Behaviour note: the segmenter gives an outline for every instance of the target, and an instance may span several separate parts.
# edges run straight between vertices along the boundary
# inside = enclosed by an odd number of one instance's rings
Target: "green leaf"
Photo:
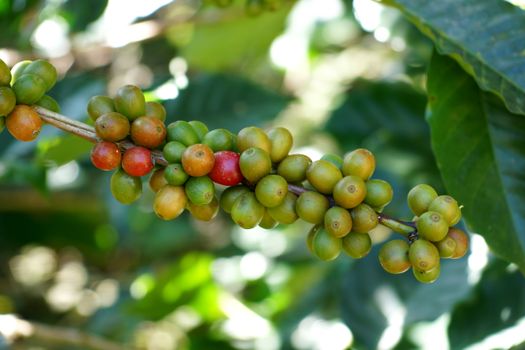
[[[431,129],[433,147],[444,182],[450,194],[456,198],[464,207],[462,211],[471,229],[484,236],[494,253],[509,261],[516,263],[525,272],[525,178],[522,173],[525,168],[525,118],[507,111],[499,99],[492,94],[480,91],[473,79],[463,71],[457,63],[447,57],[434,55],[430,65],[428,76],[428,92],[429,96],[428,117]]]
[[[434,41],[440,53],[450,55],[459,62],[466,71],[473,75],[480,87],[484,90],[493,92],[502,98],[508,109],[514,113],[525,114],[525,39],[525,12],[505,1],[497,0],[450,0],[432,1],[410,0],[386,0],[385,3],[399,8],[420,30]]]
[[[50,164],[59,166],[67,163],[73,160],[75,160],[87,154],[93,146],[93,144],[75,135],[68,134],[54,137],[50,139],[43,140],[38,143],[38,160],[46,164]]]
[[[264,88],[241,78],[230,75],[220,74],[205,75],[201,75],[190,81],[189,86],[173,101],[166,102],[167,113],[171,118],[189,120],[200,120],[208,124],[210,130],[214,128],[226,128],[235,131],[249,125],[260,125],[276,117],[279,112],[285,108],[288,103],[289,99],[273,91]]]
[[[519,272],[509,270],[507,264],[497,259],[484,272],[482,278],[469,299],[457,307],[452,314],[448,330],[451,349],[464,349],[469,345],[482,340],[488,336],[506,328],[513,326],[525,313],[525,280]]]
[[[256,61],[266,57],[269,48],[274,39],[285,29],[285,22],[291,6],[287,5],[275,12],[267,12],[257,17],[250,17],[245,14],[243,6],[239,4],[228,9],[211,9],[202,13],[191,35],[191,39],[188,44],[182,47],[182,54],[193,68],[216,71],[227,68],[237,68],[248,65]],[[168,34],[168,39],[175,40],[181,33],[174,28],[172,34]]]

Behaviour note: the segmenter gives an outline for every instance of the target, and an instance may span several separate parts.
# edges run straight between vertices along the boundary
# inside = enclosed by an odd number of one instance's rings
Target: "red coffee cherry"
[[[214,166],[208,175],[213,181],[219,184],[227,186],[233,186],[241,182],[243,178],[239,165],[240,154],[232,151],[221,151],[214,154],[215,158],[215,162]]]
[[[127,174],[137,177],[146,175],[153,169],[154,165],[151,156],[151,151],[148,149],[143,147],[137,146],[126,150],[122,158],[122,167]]]
[[[116,168],[120,165],[121,159],[121,153],[117,145],[114,143],[106,141],[101,141],[96,144],[92,149],[90,157],[93,165],[97,168],[101,170],[108,171],[112,170]]]

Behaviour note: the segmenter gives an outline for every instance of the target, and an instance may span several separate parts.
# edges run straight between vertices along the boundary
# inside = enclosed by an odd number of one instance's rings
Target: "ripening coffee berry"
[[[389,204],[393,197],[393,190],[390,184],[384,180],[376,179],[371,179],[366,182],[366,196],[364,202],[374,208],[381,208]]]
[[[241,129],[237,135],[237,148],[241,153],[250,148],[254,147],[259,148],[263,150],[270,155],[271,151],[271,142],[266,133],[261,129],[257,127],[252,126]]]
[[[10,71],[7,65],[4,61],[0,59],[0,86],[8,86],[10,83],[12,76]]]
[[[124,153],[122,157],[122,167],[126,173],[132,176],[138,177],[143,176],[147,174],[153,169],[154,165],[151,156],[151,151],[146,148],[138,146],[127,149]]]
[[[296,211],[298,216],[305,221],[314,224],[319,224],[323,223],[325,214],[329,207],[329,200],[323,195],[317,192],[311,191],[306,191],[299,196],[296,203]]]
[[[451,257],[451,259],[458,259],[464,256],[466,253],[468,249],[468,237],[466,233],[462,230],[457,228],[450,228],[448,232],[447,236],[453,238],[456,243],[456,247],[454,253]]]
[[[168,184],[164,176],[164,173],[165,169],[163,168],[159,168],[154,171],[150,177],[149,182],[150,189],[155,193],[156,193],[164,186]]]
[[[166,128],[164,124],[160,119],[154,117],[144,116],[135,119],[131,125],[131,133],[130,131],[131,138],[136,145],[143,146],[152,149],[159,147],[164,141],[166,136]]]
[[[218,213],[219,209],[219,202],[215,196],[210,203],[203,205],[197,205],[191,202],[187,203],[187,207],[191,215],[196,219],[202,221],[209,221],[215,218]]]
[[[440,259],[439,252],[435,245],[428,241],[424,239],[419,239],[412,243],[409,249],[409,259],[411,263],[414,268],[420,271],[429,271],[435,267],[439,265]]]
[[[104,140],[112,142],[120,141],[127,137],[129,133],[130,129],[130,124],[128,119],[123,115],[117,112],[109,112],[98,117],[95,122],[95,129],[98,136]]]
[[[436,191],[430,186],[425,184],[419,184],[412,188],[409,192],[407,198],[408,205],[409,207],[415,215],[419,216],[428,210],[431,202],[438,196]]]
[[[352,218],[348,210],[337,206],[334,206],[327,210],[324,216],[324,226],[327,232],[331,234],[335,237],[340,238],[346,236],[352,229]]]
[[[413,268],[413,272],[414,276],[419,282],[426,283],[431,283],[435,282],[438,278],[440,274],[440,264],[437,265],[437,266],[432,269],[428,271],[422,271],[415,268]]]
[[[153,101],[149,101],[151,102],[146,102],[145,107],[145,116],[152,117],[156,118],[164,122],[166,118],[166,111],[164,107],[161,103]]]
[[[454,255],[456,247],[456,241],[451,237],[447,235],[446,237],[441,240],[437,242],[435,242],[435,244],[438,249],[441,258],[450,258]]]
[[[333,190],[333,197],[335,202],[340,206],[347,209],[353,208],[359,205],[365,199],[366,195],[366,185],[364,181],[358,176],[350,175],[351,176],[346,176],[337,182]]]
[[[275,207],[279,205],[284,201],[285,197],[288,192],[288,184],[284,178],[278,175],[268,175],[259,180],[255,189],[255,194],[258,201],[266,207],[269,208]]]
[[[298,216],[295,209],[298,196],[290,192],[288,192],[285,197],[281,204],[275,207],[267,209],[268,214],[276,221],[282,224],[291,224],[295,222],[298,218]]]
[[[330,261],[336,259],[340,255],[342,244],[340,238],[335,237],[326,231],[321,224],[313,236],[311,240],[312,253],[320,259],[324,261]]]
[[[115,112],[115,107],[113,101],[114,100],[107,96],[93,96],[89,101],[87,107],[87,112],[90,118],[95,121],[101,116],[107,113]]]
[[[319,160],[312,163],[308,168],[306,172],[306,176],[310,184],[318,191],[324,194],[331,194],[334,189],[336,185],[343,177],[340,170],[336,166],[329,162],[325,160]]]
[[[14,108],[16,104],[16,97],[14,93],[11,88],[3,86],[1,87],[0,88],[0,116],[7,116]]]
[[[171,123],[167,126],[167,135],[168,141],[177,141],[187,146],[193,145],[199,143],[199,137],[192,126],[186,121],[179,120],[175,122]]]
[[[90,156],[91,161],[94,166],[99,169],[104,171],[108,171],[113,170],[119,166],[121,162],[121,153],[117,145],[114,143],[106,141],[101,141],[96,144],[92,149]]]
[[[239,164],[240,156],[238,153],[230,151],[219,151],[214,154],[215,160],[214,166],[208,175],[214,182],[223,185],[228,186],[232,186],[240,183],[243,179]]]
[[[362,233],[350,232],[349,234],[342,238],[342,245],[343,249],[347,254],[353,258],[357,259],[362,258],[367,255],[370,251],[372,246],[372,242],[370,237],[368,233]]]
[[[245,193],[250,192],[247,186],[239,185],[238,186],[234,186],[226,188],[223,192],[220,197],[220,207],[227,213],[231,213],[231,209],[236,199],[240,196]]]
[[[258,202],[256,198],[254,193],[248,192],[239,196],[235,201],[231,209],[231,216],[234,222],[241,227],[245,229],[249,229],[253,228],[258,225],[261,221],[265,213],[265,209],[263,205]]]
[[[361,148],[353,151],[345,155],[343,160],[343,164],[342,171],[345,176],[354,175],[359,177],[364,180],[368,180],[372,175],[375,170],[375,158],[371,151]]]
[[[383,244],[379,252],[379,261],[384,270],[392,274],[398,274],[406,272],[411,266],[408,254],[409,250],[409,245],[405,240],[395,239]]]
[[[116,200],[123,204],[130,204],[139,199],[142,193],[142,183],[139,177],[134,177],[126,173],[122,169],[118,169],[111,177],[110,185],[110,189],[113,196]]]
[[[187,202],[186,195],[183,186],[176,186],[166,185],[157,192],[154,200],[153,207],[154,211],[158,217],[164,220],[170,220],[174,219],[179,216],[184,212]]]
[[[378,216],[376,212],[367,204],[361,203],[356,207],[351,210],[351,215],[353,224],[352,231],[359,233],[366,233],[375,228],[378,224]]]
[[[277,127],[269,130],[267,134],[271,144],[270,149],[270,157],[273,163],[278,163],[286,157],[291,149],[293,145],[293,137],[289,130],[285,128],[281,127]]]
[[[116,111],[120,113],[132,121],[139,117],[144,116],[146,111],[146,104],[144,96],[140,88],[136,86],[132,85],[126,85],[119,88],[113,100]]]
[[[37,138],[40,132],[42,125],[42,120],[34,109],[26,105],[16,105],[11,112],[6,118],[6,126],[11,135],[16,139],[20,141],[31,141]]]
[[[432,211],[429,211],[424,213],[417,219],[416,224],[417,229],[420,237],[426,239],[430,241],[436,242],[442,240],[446,236],[449,227],[448,224],[440,214]]]
[[[308,156],[300,154],[294,154],[286,157],[281,161],[277,169],[277,173],[286,179],[290,183],[296,183],[304,181],[306,178],[306,172],[309,167],[312,163],[312,160]]]
[[[458,204],[456,200],[450,196],[446,195],[441,195],[434,199],[430,204],[428,210],[431,211],[438,212],[445,220],[449,226],[453,226],[457,224],[461,218],[461,212],[459,208]]]
[[[205,205],[210,203],[213,199],[215,195],[215,188],[213,183],[208,176],[203,176],[199,177],[191,177],[186,181],[185,186],[185,191],[189,201],[197,205]]]
[[[187,174],[191,176],[196,177],[207,175],[214,167],[215,159],[213,152],[207,145],[201,144],[195,144],[186,148],[183,152],[181,162],[184,169]]]
[[[239,160],[239,164],[243,177],[247,180],[254,183],[258,181],[265,176],[270,173],[272,166],[271,160],[269,154],[261,148],[251,147],[242,152]]]

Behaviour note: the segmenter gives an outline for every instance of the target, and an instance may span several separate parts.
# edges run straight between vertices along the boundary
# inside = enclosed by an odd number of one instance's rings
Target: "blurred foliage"
[[[210,127],[236,131],[247,125],[284,125],[294,133],[298,152],[345,152],[358,147],[370,148],[377,157],[376,177],[389,181],[395,189],[394,202],[386,209],[389,215],[410,219],[404,196],[415,183],[427,183],[460,199],[469,227],[484,237],[498,255],[519,264],[523,253],[523,171],[522,123],[493,96],[480,92],[479,87],[493,91],[497,78],[482,79],[493,65],[505,64],[496,57],[498,52],[514,52],[523,42],[506,35],[491,48],[489,61],[472,54],[488,35],[476,24],[482,20],[448,10],[444,16],[433,16],[440,6],[452,6],[452,0],[428,5],[411,1],[385,1],[401,8],[409,20],[398,11],[367,1],[312,0],[286,1],[279,10],[251,18],[244,13],[245,0],[236,0],[226,9],[214,5],[214,1],[88,1],[0,0],[0,56],[11,64],[24,58],[47,57],[58,67],[61,79],[51,93],[60,103],[64,115],[86,121],[85,107],[91,95],[113,94],[120,84],[133,83],[143,87],[148,99],[161,101],[168,111],[168,120],[202,120]],[[95,170],[89,162],[89,143],[46,126],[36,143],[16,143],[6,131],[0,135],[0,312],[51,325],[78,329],[137,349],[372,349],[443,348],[462,349],[496,335],[496,343],[480,344],[478,348],[507,347],[524,342],[524,279],[515,266],[487,254],[483,238],[474,234],[472,250],[464,259],[443,263],[440,280],[431,285],[419,285],[409,273],[395,277],[384,272],[376,259],[379,243],[390,238],[390,233],[380,229],[373,233],[374,250],[359,262],[343,255],[330,264],[313,259],[304,242],[309,226],[302,222],[272,230],[241,230],[222,212],[212,223],[197,222],[186,214],[171,223],[158,220],[151,210],[153,195],[145,181],[143,198],[132,206],[122,206],[109,194],[109,174]],[[483,7],[497,6],[494,23],[518,28],[522,13],[509,6],[486,3]],[[498,94],[510,107],[523,93],[514,75]],[[16,342],[14,349],[75,349],[29,340]],[[450,59],[432,57],[433,39],[439,48],[464,64],[474,80]],[[457,33],[479,31],[471,43],[468,35],[462,51],[451,46]],[[460,129],[453,122],[457,116],[468,118]],[[472,164],[466,163],[459,152],[472,153]],[[504,342],[497,332],[515,330]],[[484,135],[482,144],[468,137]],[[483,179],[485,191],[473,189]],[[59,44],[62,51],[45,49]],[[431,61],[428,89],[426,70]],[[461,8],[475,3],[464,0]]]

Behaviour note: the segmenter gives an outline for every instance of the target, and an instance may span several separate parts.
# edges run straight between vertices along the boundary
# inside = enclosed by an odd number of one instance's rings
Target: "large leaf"
[[[514,113],[525,114],[525,39],[525,11],[503,0],[449,0],[433,1],[411,0],[385,0],[385,3],[398,7],[419,29],[433,40],[441,53],[450,55],[460,63],[476,80],[483,90],[494,92],[502,98],[508,108]]]
[[[525,313],[525,280],[519,271],[510,271],[506,264],[496,259],[484,273],[480,282],[475,289],[473,295],[466,301],[458,306],[452,315],[449,327],[449,338],[452,349],[464,349],[469,345],[475,343],[496,332],[514,325]]]
[[[288,104],[288,98],[266,89],[251,82],[235,76],[219,74],[203,74],[190,81],[189,86],[173,101],[169,101],[165,104],[168,110],[169,121],[176,119],[189,120],[193,119],[205,121],[210,128],[226,128],[235,131],[249,125],[259,125],[272,119]]]
[[[449,192],[464,206],[463,213],[470,227],[485,238],[493,251],[505,259],[517,264],[525,271],[525,185],[524,171],[525,167],[525,118],[507,111],[499,99],[492,94],[480,91],[473,79],[463,71],[457,63],[447,57],[435,55],[431,62],[428,77],[428,87],[429,99],[428,120],[431,126],[432,144],[444,182]]]

